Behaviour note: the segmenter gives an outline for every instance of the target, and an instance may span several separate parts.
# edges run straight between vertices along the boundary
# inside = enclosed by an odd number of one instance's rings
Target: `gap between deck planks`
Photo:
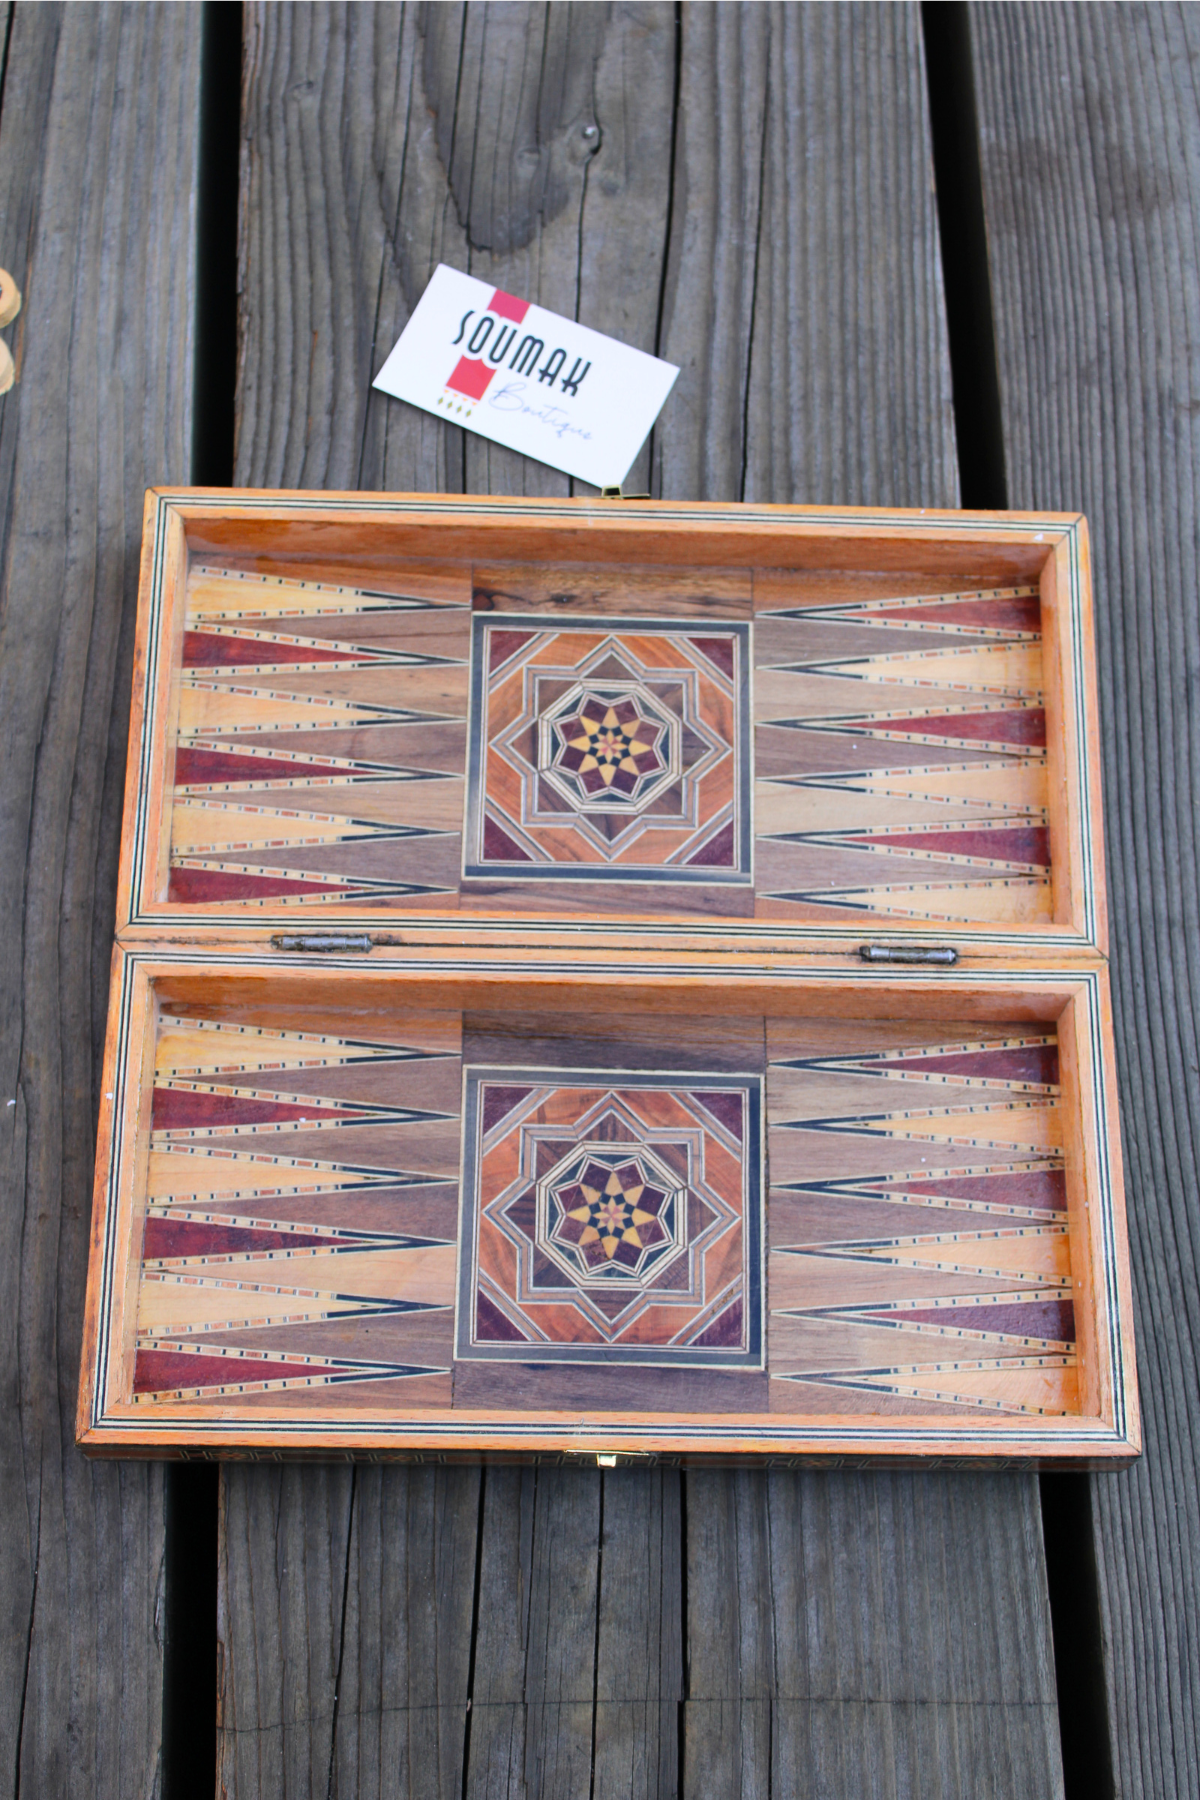
[[[144,485],[186,476],[189,465],[193,177],[199,100],[199,9],[83,5],[18,7],[10,17],[0,122],[0,258],[24,292],[24,308],[7,335],[17,362],[17,384],[0,403],[0,699],[5,767],[0,809],[0,962],[4,993],[0,1045],[0,1135],[5,1203],[0,1212],[0,1308],[5,1319],[0,1490],[6,1552],[0,1564],[0,1757],[8,1790],[17,1795],[151,1795],[159,1776],[162,1674],[163,1471],[158,1464],[87,1464],[74,1447],[74,1417],[89,1229],[91,1172],[111,941]]]
[[[369,383],[439,259],[672,359],[683,371],[663,420],[629,480],[672,497],[955,505],[956,463],[918,16],[910,7],[600,5],[396,7],[248,8],[238,482],[559,494],[567,480],[370,392]],[[481,1796],[858,1794],[1060,1795],[1061,1775],[1036,1481],[1031,1476],[577,1470],[285,1469],[230,1466],[223,1471],[220,1622],[223,1662],[220,1774],[227,1796],[394,1792]]]
[[[1200,748],[1195,693],[1200,654],[1197,551],[1200,385],[1197,213],[1200,208],[1200,16],[1192,6],[1118,7],[1013,5],[973,8],[974,61],[1011,505],[1086,509],[1091,521],[1105,768],[1114,1001],[1145,1441],[1145,1458],[1128,1473],[1089,1478],[1105,1648],[1112,1785],[1120,1796],[1190,1796],[1200,1790],[1200,1431],[1197,1427],[1200,1246],[1200,1142],[1197,825]]]

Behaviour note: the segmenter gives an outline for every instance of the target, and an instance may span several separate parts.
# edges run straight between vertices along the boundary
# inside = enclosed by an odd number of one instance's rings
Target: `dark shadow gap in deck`
[[[235,0],[206,0],[203,6],[200,132],[197,203],[197,268],[191,481],[201,485],[229,486],[233,485],[237,359],[237,258],[242,40],[242,5]]]
[[[1089,1476],[1084,1472],[1045,1473],[1040,1479],[1042,1521],[1055,1655],[1056,1678],[1066,1800],[1115,1800],[1116,1790],[1107,1713],[1099,1584]]]
[[[970,10],[964,0],[923,0],[922,17],[961,488],[962,507],[1003,510],[1008,504],[1001,403],[971,53]],[[1102,1628],[1089,1478],[1084,1472],[1043,1474],[1040,1492],[1066,1800],[1112,1800],[1114,1792],[1103,1661]]]
[[[1005,510],[1008,502],[998,364],[992,308],[976,108],[971,67],[969,9],[964,0],[924,0],[922,17],[961,491],[961,505],[967,509]]]
[[[12,34],[15,15],[15,3],[9,3],[3,22],[3,45],[0,54],[0,112],[2,112]]]
[[[679,1476],[680,1488],[680,1609],[680,1656],[679,1665],[682,1677],[681,1690],[677,1708],[677,1795],[682,1796],[687,1793],[686,1747],[687,1707],[690,1695],[689,1582],[688,1543],[688,1510],[689,1496],[687,1471],[681,1467]]]
[[[467,1694],[462,1761],[461,1800],[468,1800],[471,1762],[472,1715],[479,1627],[487,1481],[487,1465],[480,1469],[473,1593],[467,1680]]]
[[[191,482],[215,486],[233,485],[237,346],[237,256],[242,38],[242,5],[235,0],[204,0],[202,24],[200,116],[196,200],[196,277]],[[219,1469],[213,1464],[173,1463],[165,1469],[165,1590],[161,1800],[210,1800],[216,1788],[216,1695]]]
[[[216,1668],[218,1467],[213,1463],[170,1463],[165,1470],[165,1602],[162,1758],[162,1800],[211,1800],[216,1785]]]

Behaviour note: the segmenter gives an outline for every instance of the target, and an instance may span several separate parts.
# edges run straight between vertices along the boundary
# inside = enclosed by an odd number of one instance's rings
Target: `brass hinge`
[[[366,953],[371,950],[373,941],[370,935],[365,933],[305,933],[301,934],[280,934],[272,936],[270,942],[275,950],[324,953]]]
[[[952,966],[958,963],[958,951],[949,946],[897,945],[864,944],[859,947],[860,958],[866,963],[916,964],[936,966]]]

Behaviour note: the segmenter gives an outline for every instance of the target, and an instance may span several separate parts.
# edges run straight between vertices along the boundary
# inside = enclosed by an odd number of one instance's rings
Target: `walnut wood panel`
[[[1143,1361],[1147,1456],[1127,1477],[1091,1480],[1114,1790],[1131,1797],[1191,1794],[1200,1782],[1200,1679],[1193,1650],[1200,1612],[1196,1418],[1197,1258],[1196,717],[1191,685],[1200,654],[1196,593],[1196,211],[1200,198],[1200,119],[1194,78],[1200,22],[1192,8],[974,7],[975,72],[1010,503],[1085,506],[1093,522],[1111,904],[1115,1026],[1130,1187],[1134,1289]]]
[[[0,1739],[9,1789],[23,1793],[142,1795],[155,1789],[161,1748],[163,1477],[159,1466],[88,1468],[73,1446],[68,1393],[75,1383],[86,1255],[89,1166],[93,1161],[137,589],[142,491],[147,483],[184,479],[189,471],[195,167],[199,107],[200,13],[190,7],[76,5],[7,9],[0,142],[0,258],[24,292],[24,306],[10,333],[18,380],[0,404],[0,524],[4,549],[0,629],[0,715],[4,722],[5,778],[0,824],[0,947],[5,995],[0,1116],[4,1168],[0,1290],[5,1318],[0,1494],[7,1530],[0,1590]]]

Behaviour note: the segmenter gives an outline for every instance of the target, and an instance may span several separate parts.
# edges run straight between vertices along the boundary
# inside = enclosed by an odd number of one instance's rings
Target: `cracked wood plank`
[[[1015,5],[972,9],[973,49],[1010,505],[1084,509],[1091,525],[1105,784],[1113,985],[1145,1455],[1128,1473],[1090,1476],[1114,1790],[1130,1800],[1200,1791],[1200,1440],[1195,1411],[1200,1333],[1200,1089],[1196,800],[1200,789],[1200,730],[1194,698],[1200,658],[1197,545],[1200,452],[1200,298],[1196,220],[1200,202],[1200,16],[1191,6],[1117,7]]]
[[[438,490],[567,492],[567,479],[371,392],[369,384],[440,259],[654,350],[666,243],[676,24],[671,6],[516,7],[262,9],[247,13],[246,195],[243,244],[238,480]],[[575,1658],[563,1669],[564,1620],[548,1598],[569,1547],[558,1526],[580,1511],[584,1566],[596,1552],[598,1475],[547,1470],[528,1565],[497,1560],[487,1548],[510,1530],[510,1480],[495,1470],[483,1488],[480,1624],[469,1734],[466,1661],[474,1598],[475,1516],[465,1498],[453,1581],[429,1627],[429,1659],[438,1666],[437,1753],[413,1760],[412,1792],[460,1795],[467,1754],[467,1792],[520,1790],[588,1776],[595,1735],[599,1764],[613,1767],[614,1792],[673,1792],[678,1679],[658,1704],[662,1634],[678,1648],[678,1527],[667,1530],[668,1588],[660,1593],[661,1518],[677,1519],[678,1475],[621,1475],[613,1505],[650,1509],[648,1550],[592,1590],[586,1621],[571,1612]],[[224,1473],[220,1633],[225,1652],[220,1764],[229,1794],[326,1792],[333,1672],[329,1634],[345,1642],[332,1768],[364,1795],[390,1791],[394,1765],[365,1751],[384,1716],[403,1740],[416,1730],[419,1699],[385,1648],[396,1640],[396,1612],[376,1628],[375,1571],[353,1549],[390,1518],[412,1583],[432,1581],[433,1537],[417,1532],[398,1496],[433,1493],[434,1470],[379,1469],[357,1493],[353,1536],[306,1529],[307,1475],[267,1502],[267,1471],[239,1468]],[[264,1507],[305,1539],[305,1590],[323,1621],[324,1596],[346,1592],[346,1606],[301,1668],[299,1635],[281,1670],[269,1648],[278,1641],[279,1581],[249,1524]],[[534,1622],[515,1675],[478,1654],[506,1608]],[[272,255],[286,224],[289,259],[304,261],[304,278],[284,278]],[[264,1726],[279,1736],[277,1757],[258,1748]],[[610,1620],[603,1594],[621,1594],[621,1618]],[[629,1679],[638,1691],[627,1730],[624,1709]],[[302,1747],[306,1716],[317,1747]]]
[[[261,1793],[437,1796],[461,1794],[480,1483],[478,1469],[346,1467],[231,1470],[224,1484],[220,1517],[218,1634],[222,1675],[218,1730],[218,1789],[229,1796]]]
[[[1059,1795],[1061,1790],[1053,1669],[1036,1481],[1027,1476],[875,1473],[697,1473],[687,1476],[689,1658],[683,1792],[688,1793],[942,1796]]]
[[[0,806],[0,951],[4,995],[0,1048],[0,1136],[5,1204],[0,1214],[0,1304],[5,1319],[0,1493],[7,1547],[0,1574],[0,1744],[12,1793],[135,1796],[154,1793],[159,1776],[162,1670],[163,1472],[155,1463],[87,1464],[74,1447],[74,1417],[87,1253],[94,1140],[114,903],[144,486],[187,477],[190,453],[192,214],[199,107],[200,16],[190,7],[81,5],[16,8],[8,44],[0,125],[0,259],[24,290],[24,309],[6,335],[16,356],[18,383],[0,402],[0,716],[4,723],[5,778]]]

